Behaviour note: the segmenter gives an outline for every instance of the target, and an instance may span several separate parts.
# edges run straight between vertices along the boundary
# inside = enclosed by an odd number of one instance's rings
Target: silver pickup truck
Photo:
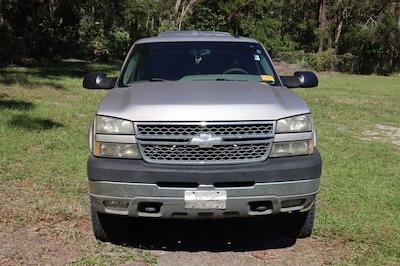
[[[248,217],[276,215],[279,230],[286,236],[299,238],[311,236],[315,218],[315,202],[319,187],[322,163],[320,155],[316,149],[316,136],[310,111],[305,102],[288,88],[307,87],[316,87],[319,81],[314,73],[305,71],[296,72],[293,76],[279,76],[274,68],[268,53],[258,41],[221,32],[188,31],[184,32],[165,32],[156,37],[137,40],[130,50],[123,64],[119,77],[108,77],[102,72],[87,73],[82,86],[89,89],[111,89],[100,104],[89,132],[90,155],[88,161],[89,194],[92,225],[95,237],[103,241],[111,241],[123,228],[120,223],[122,216],[152,219],[187,219]]]

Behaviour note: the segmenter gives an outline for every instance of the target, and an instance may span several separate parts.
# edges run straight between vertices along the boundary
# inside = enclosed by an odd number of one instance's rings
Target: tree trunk
[[[339,47],[338,46],[338,45],[341,35],[343,27],[343,23],[344,23],[342,18],[341,18],[337,29],[334,43],[335,44],[335,48]]]
[[[177,0],[175,6],[174,11],[176,15],[179,11],[181,3],[181,0]]]
[[[395,7],[395,15],[397,16],[398,20],[398,26],[400,29],[400,2],[396,4]]]
[[[181,28],[184,16],[185,16],[185,6],[182,6],[182,8],[180,16],[178,18],[178,31],[181,31]]]
[[[178,15],[176,23],[180,32],[182,24],[185,17],[192,9],[197,0],[190,0],[187,4],[186,3],[188,1],[184,1],[184,2],[182,5],[181,11],[180,15]],[[175,11],[179,11],[181,2],[180,0],[177,0],[175,8]],[[186,4],[186,6],[184,5]]]
[[[320,37],[319,35],[320,42],[318,52],[322,52],[324,49],[326,30],[326,7],[326,0],[320,0],[319,17],[319,31]]]

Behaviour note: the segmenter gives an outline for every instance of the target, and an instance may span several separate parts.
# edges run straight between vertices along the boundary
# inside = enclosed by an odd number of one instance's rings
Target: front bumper
[[[321,174],[322,161],[319,153],[317,150],[313,155],[278,158],[270,158],[262,162],[241,164],[225,165],[164,165],[147,163],[142,160],[120,159],[98,158],[91,155],[88,160],[87,167],[89,180],[94,181],[107,181],[114,182],[155,184],[160,183],[191,183],[199,185],[214,185],[218,186],[225,183],[234,183],[247,182],[260,183],[281,182],[314,179],[319,178]]]
[[[305,210],[312,205],[319,190],[319,179],[312,179],[310,180],[267,183],[258,183],[250,187],[242,187],[218,188],[208,185],[201,185],[195,189],[191,188],[163,188],[154,184],[89,181],[90,196],[92,205],[98,212],[136,217],[175,218],[210,218],[241,217],[263,215],[275,213],[297,211]],[[184,194],[186,190],[223,190],[227,192],[226,209],[222,210],[216,209],[211,210],[185,209]],[[146,212],[140,205],[157,206],[157,211],[153,212]],[[264,209],[260,211],[252,209],[253,204],[261,204],[265,205]],[[118,202],[120,206],[114,207],[106,204],[111,201]]]
[[[312,205],[319,190],[319,186],[322,162],[319,153],[317,152],[310,156],[301,156],[286,158],[271,158],[263,162],[237,165],[199,166],[163,165],[149,164],[139,160],[109,159],[90,156],[88,161],[89,193],[93,207],[99,212],[137,217],[178,218],[203,218],[243,217],[304,210]],[[187,190],[191,191],[202,190],[225,190],[227,195],[226,206],[224,210],[214,210],[185,209],[184,194]],[[147,212],[142,210],[141,206],[148,206],[157,208],[155,212]],[[254,211],[254,205],[260,203],[265,205],[261,211]],[[111,206],[109,202],[117,203],[117,206]]]

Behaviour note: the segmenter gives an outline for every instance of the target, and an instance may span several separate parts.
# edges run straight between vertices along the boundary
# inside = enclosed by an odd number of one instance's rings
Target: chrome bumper
[[[89,181],[89,186],[91,202],[93,206],[98,212],[136,217],[173,218],[183,218],[192,219],[205,217],[210,218],[240,217],[265,215],[284,212],[301,211],[307,210],[314,202],[316,195],[319,191],[319,179],[311,179],[298,181],[266,183],[258,183],[249,187],[231,187],[217,188],[211,185],[201,185],[196,188],[188,188],[160,187],[156,184],[134,183],[111,182],[103,181]],[[185,209],[184,192],[188,190],[223,190],[227,192],[226,209],[222,210],[218,209],[205,210],[197,209]],[[142,205],[155,206],[158,208],[155,212],[148,212],[143,210]],[[259,203],[265,203],[267,207],[260,211],[256,211],[252,206]]]

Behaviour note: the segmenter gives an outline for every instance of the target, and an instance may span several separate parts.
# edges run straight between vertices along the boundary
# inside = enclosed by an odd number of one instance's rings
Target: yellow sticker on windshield
[[[274,82],[274,77],[271,75],[260,75],[262,81],[270,81]]]

